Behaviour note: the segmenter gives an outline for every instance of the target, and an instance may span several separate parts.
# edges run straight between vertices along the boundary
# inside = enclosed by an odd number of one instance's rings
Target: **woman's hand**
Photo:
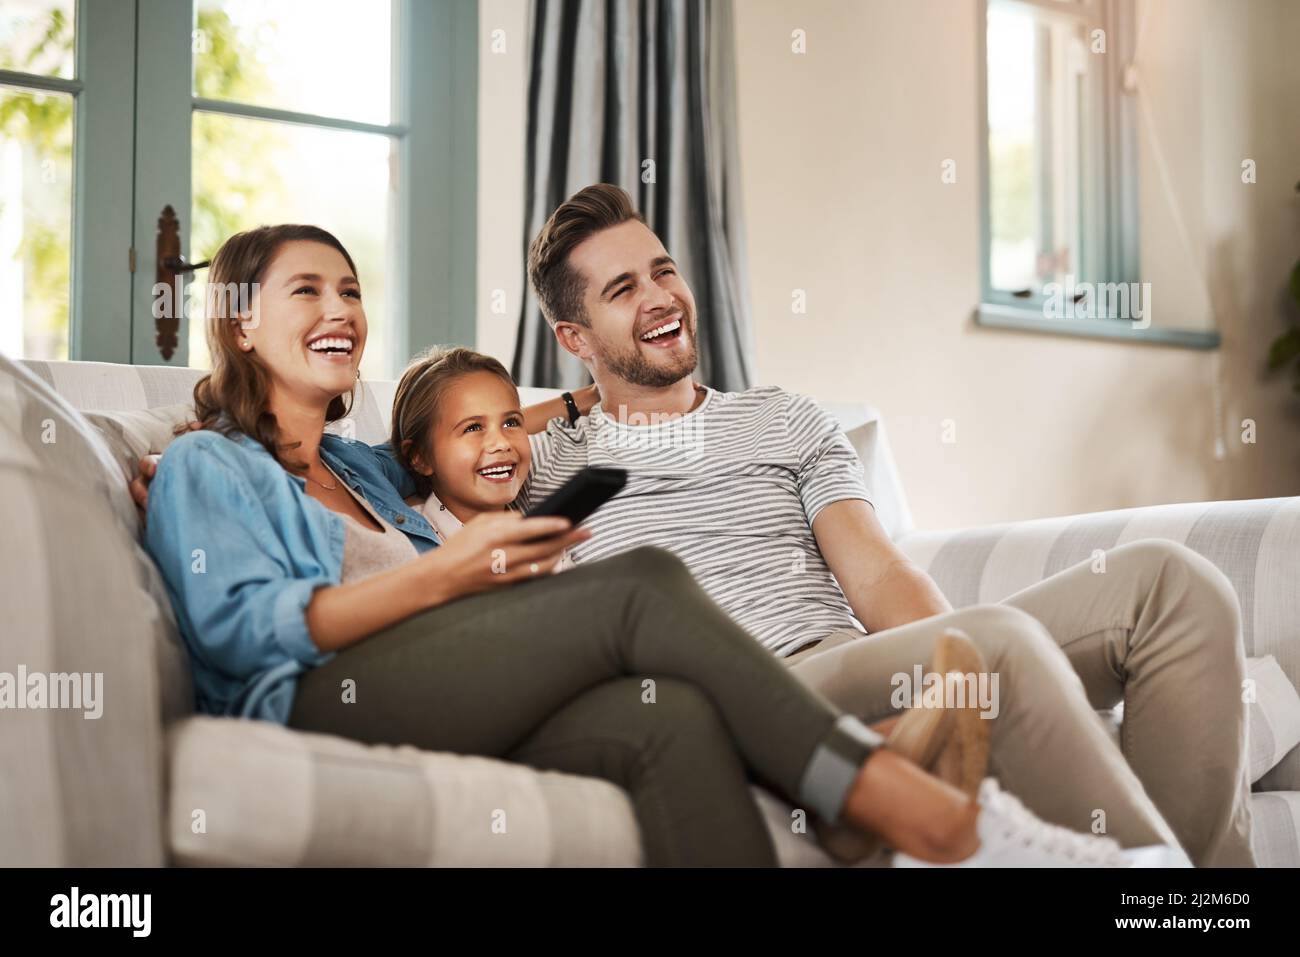
[[[525,518],[514,512],[493,512],[476,516],[445,543],[422,557],[430,585],[439,603],[549,574],[561,560],[565,549],[590,538],[591,532],[584,528],[572,528],[568,519],[560,517],[541,517]]]

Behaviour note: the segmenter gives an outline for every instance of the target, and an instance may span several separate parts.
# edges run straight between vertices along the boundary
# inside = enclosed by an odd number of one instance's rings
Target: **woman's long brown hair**
[[[194,389],[196,416],[203,428],[229,435],[238,431],[258,441],[285,468],[300,472],[308,463],[287,462],[282,453],[298,443],[281,444],[278,423],[270,407],[271,373],[255,352],[247,352],[238,346],[240,323],[239,306],[250,302],[254,283],[260,283],[281,245],[293,241],[314,241],[337,249],[356,275],[354,260],[335,236],[317,226],[285,224],[259,227],[228,237],[214,256],[209,271],[206,332],[213,370],[199,380]],[[351,394],[346,402],[342,396],[335,397],[327,407],[327,423],[345,417],[351,409]]]

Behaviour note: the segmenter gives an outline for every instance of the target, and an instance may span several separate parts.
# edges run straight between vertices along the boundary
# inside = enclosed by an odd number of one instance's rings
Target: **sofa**
[[[102,675],[98,718],[85,708],[21,707],[0,711],[0,806],[15,811],[0,816],[0,865],[125,866],[375,866],[636,866],[642,862],[637,829],[627,795],[608,782],[474,757],[360,743],[260,722],[196,715],[185,653],[157,570],[144,552],[127,486],[139,456],[165,444],[200,372],[191,369],[78,362],[15,362],[0,355],[0,588],[4,596],[0,671]],[[1140,538],[1171,538],[1200,552],[1224,570],[1241,600],[1251,675],[1250,732],[1256,855],[1263,866],[1300,866],[1300,504],[1297,498],[1157,506],[948,531],[915,529],[879,413],[867,406],[829,406],[858,450],[880,520],[901,549],[932,576],[955,607],[998,600],[1102,549]],[[755,787],[781,862],[788,866],[832,866],[788,803]],[[373,443],[385,437],[394,383],[364,382],[348,417],[330,429]],[[1123,713],[1100,714],[1114,732]],[[523,389],[526,404],[551,393]]]

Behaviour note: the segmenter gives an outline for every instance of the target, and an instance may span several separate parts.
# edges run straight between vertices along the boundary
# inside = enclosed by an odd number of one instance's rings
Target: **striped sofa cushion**
[[[1183,544],[1215,563],[1232,583],[1241,605],[1246,656],[1253,658],[1272,656],[1293,687],[1300,687],[1300,536],[1300,497],[1152,506],[945,531],[915,532],[900,539],[899,547],[934,579],[954,607],[996,602],[1102,550],[1145,538],[1164,538]],[[1300,791],[1300,748],[1293,748],[1256,784],[1259,790]],[[1273,709],[1253,709],[1252,720],[1268,720]],[[1251,732],[1257,738],[1282,730],[1262,728]]]
[[[901,539],[900,547],[933,577],[955,607],[997,601],[1087,558],[1097,549],[1103,550],[1144,538],[1167,538],[1185,545],[1214,562],[1231,580],[1241,603],[1247,656],[1274,655],[1288,676],[1300,674],[1300,590],[1294,587],[1300,567],[1300,497],[1281,498],[1150,506],[937,532],[915,532]]]
[[[110,363],[24,360],[21,364],[56,391],[75,408],[83,412],[104,412],[115,413],[154,410],[164,413],[153,422],[168,424],[185,419],[184,407],[192,403],[194,386],[204,373],[200,370],[181,367],[126,365]],[[395,382],[363,382],[354,395],[351,413],[344,419],[331,424],[329,431],[374,444],[387,440],[389,418]],[[149,420],[137,419],[142,424]]]
[[[1255,793],[1251,795],[1252,825],[1252,844],[1258,867],[1300,867],[1300,791]]]
[[[134,435],[166,435],[165,431],[186,418],[185,406],[192,407],[193,388],[204,371],[185,367],[134,365],[80,361],[23,360],[18,363],[60,394],[71,406],[85,413],[111,413],[115,418],[124,413],[141,413],[152,410],[156,415],[124,419],[134,428]],[[329,426],[329,431],[376,444],[387,440],[396,381],[388,380],[363,380],[355,395],[349,416]],[[559,395],[559,389],[520,388],[521,400],[526,405]]]
[[[189,673],[169,630],[170,622],[151,595],[157,574],[134,538],[135,513],[120,474],[95,430],[44,383],[0,355],[0,528],[4,528],[5,546],[0,552],[0,575],[5,619],[0,668],[11,694],[0,721],[0,866],[129,866],[156,864],[163,860],[162,808],[164,779],[160,684],[167,680],[182,688]],[[67,696],[45,698],[45,707],[8,710],[18,703],[40,704],[34,689],[55,684],[52,676],[89,675],[81,690],[97,693],[95,702],[72,699],[70,683],[58,679]]]
[[[1300,694],[1280,668],[1272,654],[1261,658],[1247,659],[1247,676],[1254,684],[1254,694],[1249,703],[1249,755],[1252,783],[1259,781],[1300,743]]]
[[[638,830],[627,794],[608,782],[477,757],[423,751],[407,746],[364,745],[334,736],[295,731],[269,722],[194,717],[174,725],[169,733],[172,787],[167,831],[175,862],[188,865],[355,866],[637,866],[642,862]]]

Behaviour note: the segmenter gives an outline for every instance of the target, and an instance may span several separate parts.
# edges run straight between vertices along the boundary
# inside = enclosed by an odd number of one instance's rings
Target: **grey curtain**
[[[680,267],[695,296],[699,319],[700,381],[725,391],[747,388],[752,382],[753,346],[737,155],[732,0],[534,0],[532,10],[527,146],[524,250],[556,207],[579,189],[596,182],[612,182],[627,190]],[[584,367],[559,347],[526,282],[512,373],[522,385],[574,388],[590,381]]]

